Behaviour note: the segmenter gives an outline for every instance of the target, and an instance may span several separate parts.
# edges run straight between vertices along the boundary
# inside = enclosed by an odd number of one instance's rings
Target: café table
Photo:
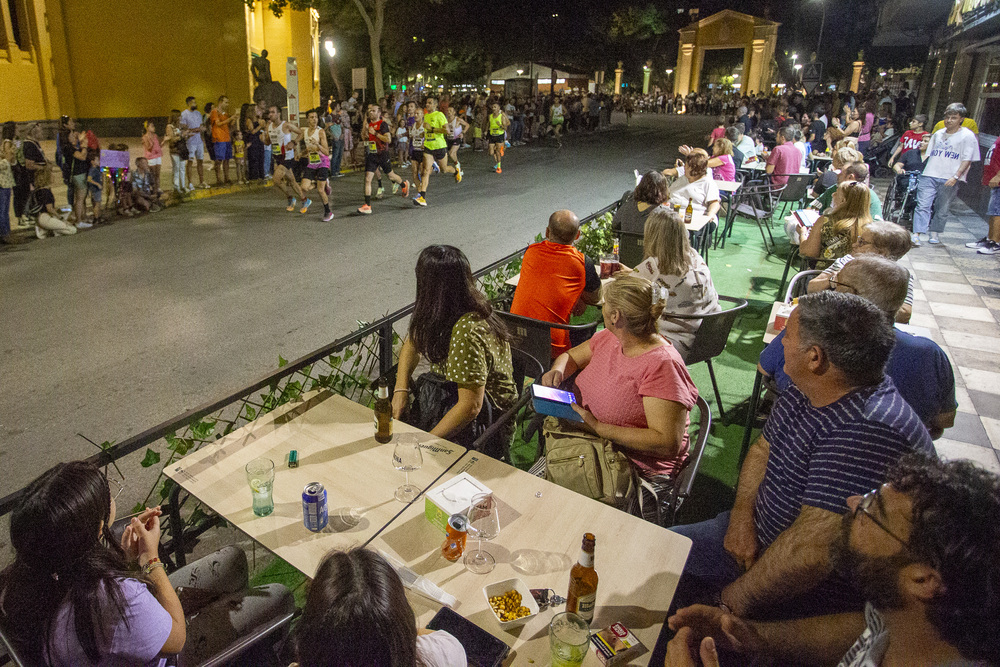
[[[483,549],[495,557],[496,567],[488,574],[475,574],[466,568],[461,558],[452,564],[440,554],[445,535],[424,517],[423,499],[409,507],[368,545],[400,561],[457,598],[455,611],[508,644],[513,650],[504,665],[549,665],[548,623],[565,605],[544,609],[521,627],[508,631],[501,628],[483,593],[484,586],[519,577],[529,588],[551,589],[564,598],[567,593],[570,569],[579,557],[583,533],[590,532],[596,536],[595,565],[599,580],[593,630],[621,621],[652,652],[692,543],[689,539],[470,450],[445,476],[443,482],[464,471],[490,488],[499,504],[500,537],[483,543]],[[407,594],[417,618],[417,627],[424,627],[440,608],[440,604],[409,590]],[[591,649],[583,663],[585,667],[601,664]],[[648,664],[650,652],[628,664]],[[465,550],[475,549],[476,540],[469,536]]]
[[[374,410],[328,391],[313,393],[300,402],[281,408],[192,453],[164,469],[167,476],[242,532],[311,578],[327,551],[363,546],[407,506],[393,498],[396,488],[404,483],[404,474],[395,470],[392,461],[394,443],[381,444],[374,441]],[[426,491],[465,453],[466,449],[395,420],[393,433],[416,433],[419,439],[423,461],[420,469],[409,473],[410,483]],[[259,457],[270,458],[276,466],[273,486],[274,512],[267,517],[252,514],[252,498],[245,471],[246,464]],[[323,483],[328,493],[329,525],[315,534],[304,527],[301,495],[306,484],[316,481]],[[287,459],[290,449],[298,452],[299,467],[288,468]],[[424,506],[421,496],[415,503]]]

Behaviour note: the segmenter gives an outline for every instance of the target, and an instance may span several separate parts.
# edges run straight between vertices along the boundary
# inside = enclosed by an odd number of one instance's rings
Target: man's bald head
[[[560,210],[555,212],[550,216],[548,224],[548,239],[554,242],[566,245],[570,245],[575,241],[579,234],[580,222],[576,214],[569,210]]]
[[[903,304],[906,297],[909,280],[909,272],[897,263],[879,255],[866,254],[855,257],[844,265],[835,278],[838,283],[844,284],[847,291],[851,291],[872,302],[887,314],[894,315]]]

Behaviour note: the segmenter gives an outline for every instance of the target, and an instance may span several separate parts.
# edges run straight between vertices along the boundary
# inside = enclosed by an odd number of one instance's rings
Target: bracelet
[[[149,575],[155,567],[160,567],[165,571],[166,567],[164,563],[157,557],[153,557],[141,568],[141,572],[145,575]]]
[[[396,393],[403,392],[408,393],[410,389],[406,388],[404,389],[395,389],[393,393],[395,394]]]

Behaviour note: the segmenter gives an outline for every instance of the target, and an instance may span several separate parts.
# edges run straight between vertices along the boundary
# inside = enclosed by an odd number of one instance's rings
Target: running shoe
[[[377,199],[381,199],[384,197],[385,191],[384,187],[379,186],[376,192],[375,198]]]
[[[398,192],[400,188],[400,184],[394,183],[392,185],[392,193],[394,196]]]
[[[211,186],[206,183],[202,183],[198,186],[196,186],[200,189],[210,189]]]
[[[992,255],[1000,253],[1000,243],[986,239],[988,244],[978,249],[978,253],[986,255]]]
[[[312,203],[310,198],[306,198],[304,201],[302,206],[299,211],[302,215],[303,214],[307,213],[308,209]]]
[[[296,208],[296,205],[297,201],[295,198],[291,199],[288,206],[286,207],[286,211],[290,212],[294,212]]]
[[[920,233],[911,233],[911,246],[916,247],[921,247]]]
[[[75,225],[77,229],[89,229],[93,227],[93,224],[88,222],[83,221],[76,223],[76,225]]]
[[[495,170],[497,174],[502,174],[502,170],[500,166],[498,165]]]
[[[501,154],[503,154],[504,149],[511,146],[511,144],[509,141],[505,141],[505,142],[501,147]]]
[[[463,172],[460,166],[456,164],[456,168],[455,179],[457,183],[461,182],[463,178]]]
[[[941,244],[941,242],[937,236],[937,233],[933,232],[930,233],[930,239],[929,237],[928,243],[934,245]]]
[[[440,169],[436,161],[432,163],[433,172],[436,173],[440,173]]]
[[[423,196],[419,196],[415,198],[414,197],[413,201],[415,205],[426,207],[427,203],[424,197]]]
[[[365,215],[369,215],[373,213],[372,209],[370,205],[365,204],[357,209],[359,213]]]
[[[988,247],[991,242],[989,238],[985,236],[979,240],[975,242],[966,243],[965,247],[972,249],[976,249]]]
[[[409,193],[409,181],[404,180],[401,187],[401,195],[403,198],[407,198]]]
[[[189,192],[193,192],[196,188],[196,186],[190,183],[189,183],[186,188],[187,191]]]
[[[332,211],[327,213],[322,218],[324,222],[328,222],[334,218],[334,214]],[[370,206],[369,208],[369,213],[370,211]]]

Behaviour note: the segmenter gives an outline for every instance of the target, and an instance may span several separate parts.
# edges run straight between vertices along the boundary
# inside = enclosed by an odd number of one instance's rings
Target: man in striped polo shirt
[[[926,428],[883,371],[895,340],[890,321],[876,305],[854,294],[826,291],[801,297],[787,324],[784,337],[785,371],[794,383],[779,397],[759,439],[750,450],[742,468],[733,509],[709,521],[673,528],[694,541],[672,608],[702,602],[717,603],[743,617],[771,618],[860,609],[864,601],[852,583],[832,570],[829,554],[850,496],[861,495],[883,484],[890,468],[905,454],[915,451],[933,454],[932,442]]]

